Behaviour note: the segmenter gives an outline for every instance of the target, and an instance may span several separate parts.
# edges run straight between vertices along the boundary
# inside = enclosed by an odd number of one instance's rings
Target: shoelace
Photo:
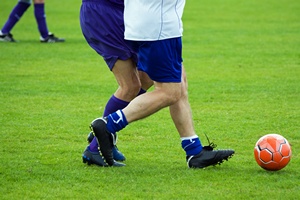
[[[210,151],[211,151],[218,146],[212,142],[211,143],[206,133],[204,133],[209,144],[207,146],[203,146],[203,149]]]

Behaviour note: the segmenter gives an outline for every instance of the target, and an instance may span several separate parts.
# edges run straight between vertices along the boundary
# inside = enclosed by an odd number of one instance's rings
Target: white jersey
[[[180,37],[182,36],[183,29],[182,24],[182,17],[185,4],[185,0],[124,0],[125,8],[124,12],[125,30],[125,40],[142,41],[152,41]]]

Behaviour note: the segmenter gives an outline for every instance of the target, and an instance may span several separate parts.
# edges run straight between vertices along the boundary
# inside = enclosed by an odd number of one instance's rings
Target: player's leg
[[[182,67],[182,75],[181,96],[178,102],[177,102],[169,107],[170,113],[173,121],[180,135],[180,137],[191,137],[196,135],[194,128],[192,117],[192,114],[190,106],[188,99],[188,85],[186,77],[186,75],[184,67]]]
[[[139,71],[137,76],[136,68],[132,60],[125,60],[127,61],[118,60],[112,70],[117,81],[119,85],[118,89],[114,94],[108,101],[105,108],[103,116],[105,116],[118,110],[126,107],[132,99],[141,94],[145,93],[153,84],[153,82],[145,72]],[[120,152],[116,146],[113,149],[113,158],[118,161],[125,161],[125,156]],[[89,149],[93,152],[98,152],[98,141],[94,137],[89,146]]]
[[[131,60],[122,61],[118,60],[112,70],[119,85],[117,90],[108,102],[103,116],[107,116],[109,114],[121,109],[125,108],[127,105],[133,98],[147,90],[152,84],[152,81],[142,73],[140,73],[144,80],[143,82],[145,90],[139,88],[143,87],[140,82],[139,77],[139,72],[138,74],[133,61]],[[114,146],[112,148],[112,156],[109,162],[107,159],[106,161],[110,165],[117,165],[112,159],[119,161],[124,161],[125,159],[124,155],[119,151],[114,142]],[[103,143],[104,138],[95,137],[91,143],[89,147],[90,149],[95,151],[97,149],[99,141]],[[106,156],[106,151],[105,153],[106,148],[100,143],[100,148],[103,155]],[[94,132],[97,133],[97,126],[92,126]],[[114,138],[116,138],[117,134],[114,134]],[[107,154],[111,154],[110,150]]]
[[[152,91],[139,96],[132,100],[129,105],[130,105],[122,110],[124,114],[126,117],[128,123],[130,123],[137,120],[142,119],[156,112],[165,107],[169,106],[173,104],[178,100],[181,95],[181,89],[180,91],[181,83],[166,83],[154,82],[154,90]]]
[[[87,42],[99,55],[103,57],[111,71],[114,68],[117,70],[123,61],[121,61],[120,56],[125,56],[121,58],[127,63],[131,63],[127,65],[132,65],[130,60],[131,54],[125,47],[123,36],[124,31],[119,25],[123,23],[122,17],[123,13],[123,9],[113,6],[112,2],[106,1],[101,1],[97,2],[93,1],[83,1],[81,6],[80,13],[80,23],[82,32]],[[87,161],[96,164],[100,163],[100,167],[102,162],[96,162],[102,160],[102,157],[99,153],[98,146],[98,142],[95,137],[87,147],[82,156],[84,162]],[[104,115],[108,114],[113,110],[124,107],[129,103],[118,98],[113,95],[108,101],[104,111]],[[86,151],[92,152],[96,156],[89,157],[90,154],[86,154]],[[124,161],[123,155],[119,152],[117,152],[119,156]]]
[[[176,127],[179,133],[181,139],[181,143],[182,147],[186,153],[188,167],[195,168],[203,168],[212,165],[219,164],[228,159],[234,152],[233,150],[213,150],[213,146],[207,146],[203,147],[199,138],[195,131],[193,123],[192,113],[188,98],[188,84],[185,71],[183,66],[182,81],[181,94],[182,94],[181,98],[174,104],[169,107],[171,116]]]
[[[19,0],[17,4],[13,9],[10,14],[8,19],[2,28],[0,32],[0,41],[15,42],[11,33],[10,33],[13,28],[23,15],[28,8],[29,8],[31,4],[31,0]]]
[[[130,59],[124,61],[122,60],[118,60],[113,67],[112,71],[119,86],[115,93],[111,96],[106,105],[104,111],[103,116],[106,116],[118,110],[126,107],[130,101],[140,93],[144,93],[146,91],[141,88],[141,83],[139,79],[139,75],[136,68],[134,61]],[[125,161],[125,156],[120,152],[116,146],[114,146],[113,151],[113,156],[115,160],[120,161]],[[94,152],[98,152],[98,143],[95,137],[89,145],[90,151]],[[144,88],[147,89],[149,88]]]
[[[129,102],[136,97],[139,92],[141,88],[141,83],[139,78],[139,74],[135,63],[132,59],[127,59],[129,60],[118,60],[115,64],[115,65],[112,69],[112,71],[118,84],[118,88],[114,94],[114,96],[125,101]]]
[[[112,70],[113,73],[119,86],[117,90],[112,97],[111,97],[106,105],[105,110],[103,116],[107,116],[111,113],[116,112],[117,110],[125,108],[133,98],[144,93],[153,85],[153,81],[149,78],[147,74],[141,71],[137,71],[135,64],[131,59],[126,61],[118,60]],[[118,161],[124,161],[125,157],[118,149],[116,145],[113,148],[113,158]]]
[[[59,38],[54,36],[54,34],[49,32],[46,19],[45,10],[45,1],[43,0],[34,0],[34,13],[38,28],[40,35],[40,41],[44,43],[49,43],[62,42],[66,41],[62,38]]]
[[[39,32],[40,32],[40,36],[45,39],[46,38],[48,37],[48,33],[49,33],[46,20],[45,9],[45,5],[44,0],[34,0],[34,13],[38,28]]]

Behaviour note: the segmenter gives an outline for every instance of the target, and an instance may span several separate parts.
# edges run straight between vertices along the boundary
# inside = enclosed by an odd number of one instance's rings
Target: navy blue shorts
[[[115,64],[118,59],[122,60],[126,60],[132,58],[137,64],[137,54],[126,40],[124,40],[124,24],[123,15],[124,5],[119,3],[118,4],[116,0],[111,2],[106,0],[97,1],[93,0],[83,0],[80,11],[80,23],[83,34],[87,42],[96,52],[102,56],[111,70]]]
[[[182,44],[181,37],[176,38],[168,39],[156,41],[131,41],[134,45],[137,52],[138,50],[138,66],[139,70],[146,72],[152,80],[159,82],[181,82],[182,66]]]

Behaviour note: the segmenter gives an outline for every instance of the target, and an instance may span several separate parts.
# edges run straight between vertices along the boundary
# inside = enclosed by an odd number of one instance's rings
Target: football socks
[[[29,8],[30,4],[28,3],[22,2],[18,2],[18,3],[14,8],[10,14],[10,15],[7,21],[1,30],[3,34],[8,34],[14,26],[19,20],[27,9]]]
[[[120,109],[122,109],[126,107],[129,103],[129,102],[124,101],[118,98],[113,95],[112,95],[110,99],[108,101],[105,108],[103,116],[106,116]],[[98,143],[96,139],[97,138],[93,138],[93,139],[89,146],[90,147],[90,151],[94,152],[98,152]]]
[[[34,4],[34,12],[37,24],[38,24],[38,27],[41,37],[45,39],[47,38],[49,34],[46,22],[46,17],[44,8],[44,4]]]
[[[122,111],[123,110],[118,110],[118,111],[111,114],[107,116],[107,130],[111,133],[115,133],[121,130],[127,126],[128,124],[128,123],[124,114]]]
[[[103,116],[105,117],[112,113],[117,111],[117,110],[125,108],[129,103],[129,102],[122,100],[118,98],[113,95],[109,100],[106,105]]]
[[[182,147],[185,151],[187,156],[195,155],[199,154],[202,150],[202,146],[199,138],[196,134],[196,136],[188,137],[182,137],[181,140],[182,140],[181,143]]]

